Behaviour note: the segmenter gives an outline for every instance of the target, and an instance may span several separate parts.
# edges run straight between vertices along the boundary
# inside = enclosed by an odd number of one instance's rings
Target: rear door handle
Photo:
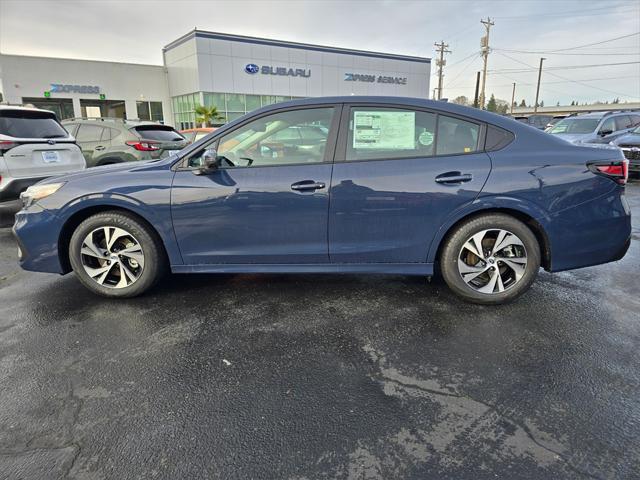
[[[447,172],[436,177],[435,180],[438,183],[449,184],[447,183],[456,184],[472,181],[473,179],[472,174],[464,174],[460,172]]]
[[[95,150],[100,151],[105,149],[105,147],[103,146],[97,146],[96,145]]]
[[[295,191],[307,191],[321,189],[325,188],[325,183],[320,182],[316,182],[312,180],[306,180],[298,182],[292,184],[291,189]]]

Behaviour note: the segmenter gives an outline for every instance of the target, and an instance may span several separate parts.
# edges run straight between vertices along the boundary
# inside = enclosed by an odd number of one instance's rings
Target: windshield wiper
[[[63,135],[58,134],[54,135],[50,135],[42,136],[41,138],[49,139],[56,138],[66,138],[67,136],[68,135]]]

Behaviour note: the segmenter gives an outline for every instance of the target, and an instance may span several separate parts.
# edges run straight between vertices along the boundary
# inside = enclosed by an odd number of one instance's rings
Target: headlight
[[[27,188],[20,196],[24,207],[28,207],[34,203],[53,194],[61,188],[65,183],[53,183],[51,184],[33,185]]]

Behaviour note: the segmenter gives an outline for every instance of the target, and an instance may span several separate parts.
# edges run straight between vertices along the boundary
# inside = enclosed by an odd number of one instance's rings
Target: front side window
[[[262,117],[243,126],[220,138],[218,142],[217,153],[222,167],[252,167],[314,163],[325,162],[325,154],[330,127],[334,112],[333,107],[286,111]],[[302,138],[299,130],[306,127],[315,127],[324,134],[311,138]],[[203,150],[189,159],[189,166],[200,166]]]
[[[600,129],[600,133],[616,131],[615,120],[614,118],[607,118],[609,119],[605,120]]]

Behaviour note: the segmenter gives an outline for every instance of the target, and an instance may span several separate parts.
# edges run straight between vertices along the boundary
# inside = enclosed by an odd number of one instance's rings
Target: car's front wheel
[[[541,263],[540,247],[534,234],[524,223],[510,216],[502,214],[487,214],[473,218],[456,227],[449,235],[445,241],[440,260],[442,274],[449,287],[465,300],[482,304],[497,304],[509,302],[528,290],[536,277]]]
[[[156,233],[149,227],[132,215],[117,211],[108,211],[88,217],[78,226],[72,235],[69,247],[69,257],[72,268],[83,285],[95,293],[108,297],[132,297],[142,294],[156,283],[166,268],[166,262],[163,247]]]

